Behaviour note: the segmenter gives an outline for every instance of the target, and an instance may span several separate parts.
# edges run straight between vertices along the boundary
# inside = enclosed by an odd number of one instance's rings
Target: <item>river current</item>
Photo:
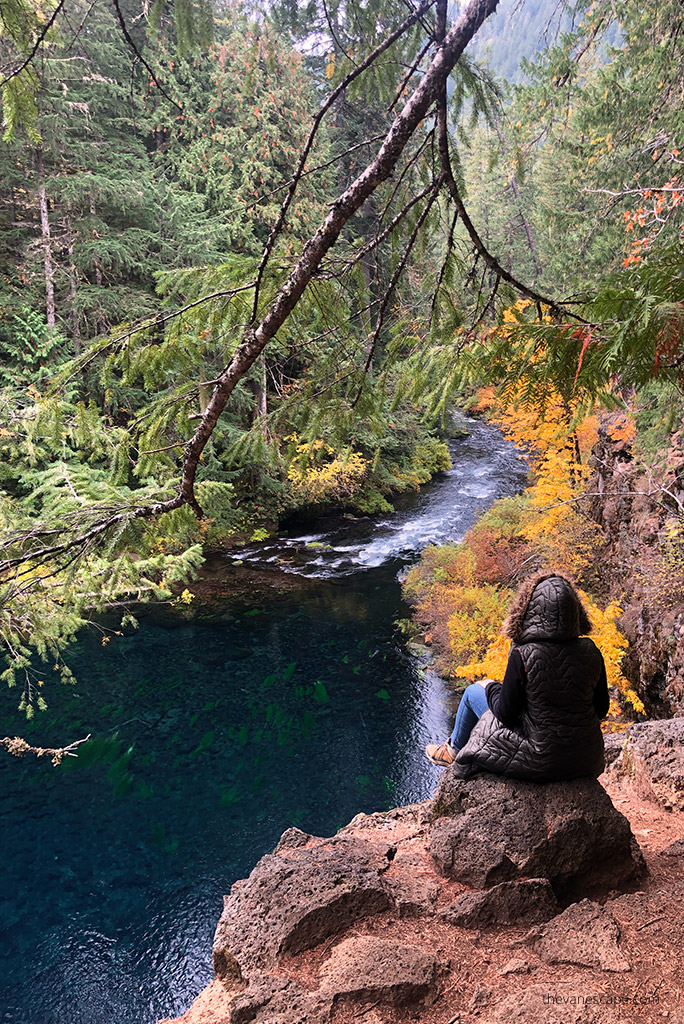
[[[297,585],[257,589],[250,601],[243,586],[222,600],[213,619],[170,625],[151,612],[142,617],[139,629],[106,641],[96,627],[85,632],[67,656],[78,682],[72,687],[52,687],[49,711],[27,726],[6,697],[0,735],[24,734],[31,742],[54,746],[91,732],[93,739],[59,768],[33,761],[0,760],[2,814],[0,904],[0,1020],[20,1024],[147,1024],[182,1013],[211,978],[210,949],[224,894],[292,824],[315,834],[330,835],[355,814],[428,798],[439,773],[423,756],[424,743],[445,738],[453,715],[453,698],[441,681],[407,654],[397,622],[408,615],[397,578],[427,544],[459,539],[493,500],[524,487],[526,468],[495,427],[468,420],[469,435],[450,442],[453,466],[416,494],[399,500],[396,512],[378,520],[342,518],[225,555],[226,582],[256,568]]]

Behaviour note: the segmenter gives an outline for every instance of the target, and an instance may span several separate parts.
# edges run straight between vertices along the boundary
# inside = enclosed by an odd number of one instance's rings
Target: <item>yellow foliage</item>
[[[471,679],[486,677],[502,682],[506,671],[511,644],[507,637],[500,635],[487,649],[484,656],[478,661],[474,661],[464,665],[459,665],[455,670],[456,675]]]
[[[628,703],[639,713],[645,713],[645,708],[642,701],[630,686],[620,667],[628,642],[616,625],[616,620],[622,613],[622,608],[615,602],[611,602],[602,610],[585,594],[581,592],[593,627],[592,638],[603,654],[609,686],[616,686]]]
[[[459,663],[466,658],[482,657],[494,640],[499,629],[510,600],[511,591],[485,584],[478,586],[457,586],[450,588],[449,596],[452,610],[448,623],[450,647],[453,661]]]
[[[637,713],[645,713],[644,705],[623,674],[620,667],[628,642],[616,625],[616,620],[622,613],[622,609],[614,601],[607,605],[605,609],[600,609],[585,592],[580,591],[580,595],[587,609],[593,627],[592,638],[601,651],[605,662],[608,686],[615,686]],[[510,647],[510,640],[500,634],[487,648],[484,656],[467,664],[458,665],[454,671],[456,675],[471,679],[486,677],[502,681],[505,673]],[[611,714],[619,713],[619,707],[615,702],[611,702]]]
[[[316,440],[308,443],[298,444],[288,471],[288,478],[295,496],[299,502],[313,504],[330,500],[343,500],[352,496],[359,491],[363,483],[369,464],[362,454],[357,452],[336,453],[334,449],[321,440]],[[291,435],[291,440],[298,440],[297,435]]]
[[[599,423],[597,415],[591,414],[582,419],[575,427],[575,431],[582,459],[586,461],[598,439],[598,425]]]
[[[556,396],[549,401],[543,415],[535,408],[511,401],[504,409],[495,409],[495,417],[505,435],[525,453],[534,470],[534,482],[527,492],[532,513],[521,534],[538,548],[542,561],[550,567],[560,565],[569,573],[581,576],[591,563],[594,551],[601,538],[600,528],[582,513],[582,497],[587,479],[592,471],[586,460],[598,436],[598,421],[594,415],[577,421],[577,411]]]

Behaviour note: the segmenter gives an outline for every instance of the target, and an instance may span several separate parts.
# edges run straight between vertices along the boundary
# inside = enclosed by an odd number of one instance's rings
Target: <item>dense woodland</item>
[[[273,4],[267,12],[246,3],[151,5],[63,0],[59,4],[12,0],[0,22],[4,136],[0,149],[0,384],[0,504],[4,537],[0,624],[9,697],[30,716],[50,701],[46,677],[70,679],[62,651],[87,617],[110,603],[169,598],[183,590],[208,548],[267,536],[282,519],[303,508],[339,507],[363,515],[388,510],[394,493],[419,485],[448,464],[449,411],[485,386],[496,390],[498,415],[526,424],[515,439],[532,446],[540,430],[559,438],[556,477],[572,488],[587,474],[576,431],[597,408],[639,417],[656,453],[679,426],[684,358],[682,253],[684,16],[677,0],[639,4],[601,1],[558,12],[556,3],[527,2],[517,14],[502,12],[495,32],[485,20],[496,5],[479,0],[452,11],[445,3]],[[678,537],[682,508],[676,498],[668,506],[669,532]],[[544,497],[546,504],[575,500],[573,490]],[[488,583],[468,570],[462,585]],[[591,577],[590,560],[570,568]]]

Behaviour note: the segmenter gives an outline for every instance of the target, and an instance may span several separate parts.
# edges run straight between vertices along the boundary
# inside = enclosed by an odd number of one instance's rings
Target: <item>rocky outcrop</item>
[[[590,901],[574,902],[580,892],[615,896],[638,876],[644,864],[628,823],[595,778],[540,785],[487,775],[461,781],[445,770],[432,802],[372,815],[359,815],[333,838],[320,838],[289,828],[273,852],[262,857],[248,878],[235,884],[225,902],[214,943],[215,980],[181,1020],[187,1024],[350,1024],[361,1017],[365,1024],[394,1024],[409,1019],[434,1024],[450,1019],[447,994],[457,988],[477,1019],[504,1020],[501,998],[493,1000],[492,977],[510,986],[512,980],[565,966],[611,973],[629,970],[630,963],[621,945],[620,915],[630,911],[617,903],[614,912]],[[494,954],[484,955],[477,943],[490,934],[499,964],[486,983],[481,975]]]
[[[658,720],[630,725],[620,737],[620,743],[611,762],[610,771],[621,775],[639,797],[658,802],[668,810],[684,811],[684,716],[667,720]]]
[[[684,712],[684,561],[678,523],[684,503],[684,433],[679,431],[670,435],[667,449],[659,453],[658,465],[647,465],[635,457],[632,440],[625,434],[623,413],[601,416],[598,442],[593,454],[595,473],[586,490],[593,495],[593,516],[605,532],[606,542],[599,559],[602,585],[608,593],[616,598],[624,610],[619,624],[630,644],[620,667],[642,700],[649,716],[658,717]]]
[[[387,910],[391,901],[382,877],[395,850],[386,844],[375,844],[362,839],[335,838],[329,841],[309,837],[312,847],[280,845],[279,853],[266,855],[258,863],[247,880],[237,882],[226,899],[215,937],[213,951],[214,971],[218,977],[239,981],[254,972],[272,968],[280,958],[309,949],[367,916]]]
[[[534,985],[504,998],[492,1011],[481,1018],[481,1024],[547,1024],[551,1021],[555,1024],[625,1024],[627,1018],[607,1004],[605,993],[596,988],[587,989],[580,979],[567,983],[548,985]]]
[[[548,964],[568,964],[587,967],[598,967],[606,971],[629,971],[631,966],[618,947],[620,932],[618,923],[612,914],[599,904],[586,899],[572,905],[547,924],[532,932],[532,940],[536,953]]]
[[[441,915],[448,923],[467,928],[499,928],[504,925],[526,923],[530,924],[548,920],[560,909],[550,882],[545,879],[527,879],[501,883],[488,890],[463,893],[451,904],[441,911]]]
[[[321,992],[331,995],[333,1002],[343,996],[381,1001],[399,1006],[424,1000],[435,992],[434,984],[439,966],[438,958],[425,947],[372,936],[354,936],[344,940],[335,947],[322,969],[323,981]]]
[[[604,893],[635,878],[643,868],[643,860],[627,820],[614,806],[599,782],[593,779],[578,779],[565,782],[539,784],[485,775],[466,781],[456,778],[448,768],[442,776],[431,807],[430,852],[439,872],[456,881],[480,889],[522,877],[548,880],[559,899]]]

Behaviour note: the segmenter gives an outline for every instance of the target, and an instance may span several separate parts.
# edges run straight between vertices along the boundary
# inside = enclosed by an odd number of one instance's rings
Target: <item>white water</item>
[[[396,511],[378,519],[345,517],[334,520],[331,526],[317,531],[290,536],[236,550],[230,557],[235,562],[278,564],[283,571],[323,578],[351,574],[395,561],[405,564],[413,561],[423,548],[431,544],[459,541],[481,513],[499,497],[520,489],[526,484],[526,467],[515,451],[492,426],[470,418],[466,423],[469,435],[450,441],[453,469],[437,475],[430,484],[419,492],[398,497]]]

